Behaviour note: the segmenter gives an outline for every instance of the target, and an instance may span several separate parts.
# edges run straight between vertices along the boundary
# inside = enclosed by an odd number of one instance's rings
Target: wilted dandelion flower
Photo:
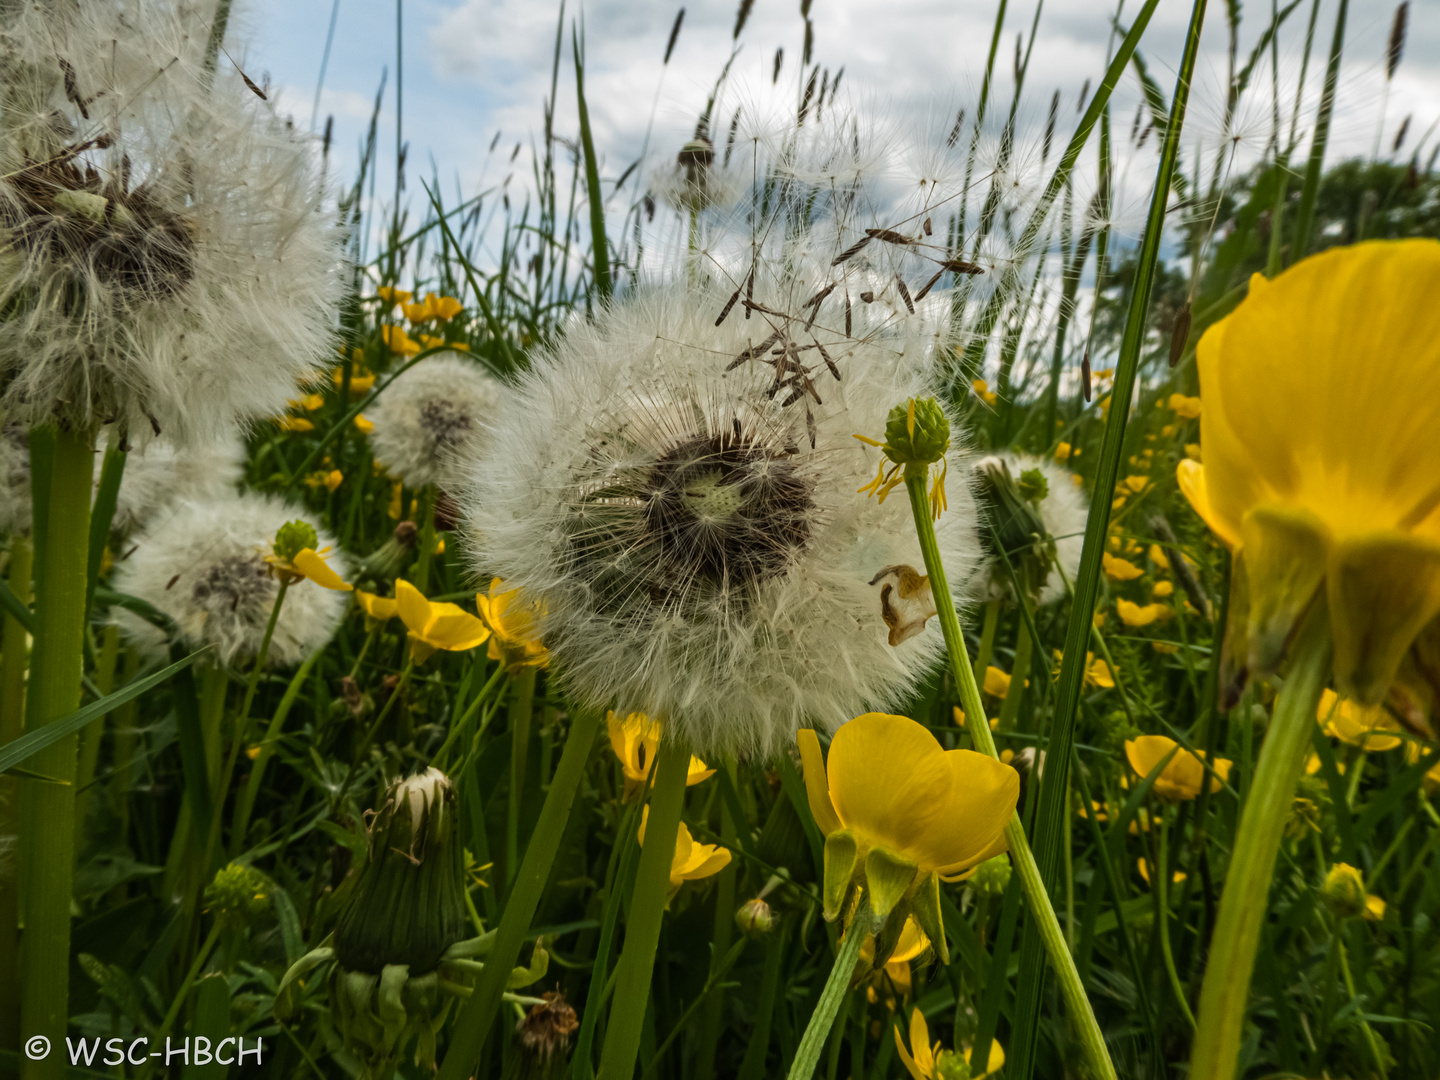
[[[500,409],[504,386],[478,362],[450,356],[436,356],[424,360],[389,383],[368,414],[373,426],[370,436],[376,459],[408,486],[417,488],[430,484],[446,484],[457,461],[475,448],[483,429]]]
[[[682,213],[697,213],[711,209],[723,210],[732,205],[744,189],[747,179],[717,159],[715,147],[705,133],[703,129],[681,147],[672,167],[657,171],[650,179],[650,190],[664,202]]]
[[[183,644],[190,650],[212,645],[214,662],[227,665],[251,659],[257,654],[280,586],[271,564],[276,534],[287,522],[304,516],[303,508],[271,495],[246,494],[179,504],[171,515],[150,525],[134,538],[134,551],[118,565],[114,579],[116,591],[141,598],[175,621]],[[349,600],[346,595],[303,579],[290,586],[277,620],[268,655],[271,665],[291,667],[328,643],[343,618]],[[146,653],[162,655],[166,644],[163,632],[131,612],[116,608],[113,616],[127,636]],[[328,554],[329,567],[342,577],[348,576],[346,560],[342,554]],[[334,539],[321,533],[318,547],[334,546]]]
[[[843,296],[837,289],[790,321],[757,308],[750,321],[728,288],[672,286],[642,293],[572,331],[551,353],[539,357],[487,434],[486,458],[470,467],[462,493],[478,569],[522,590],[546,611],[544,635],[560,676],[586,704],[658,717],[702,755],[777,751],[807,722],[831,730],[865,707],[900,702],[943,652],[938,626],[890,647],[877,574],[924,563],[903,505],[879,504],[856,493],[874,475],[880,454],[851,436],[882,429],[892,404],[926,392],[926,345],[919,330],[845,338]],[[938,523],[941,551],[955,580],[966,581],[979,560],[969,488],[952,482],[951,509]],[[822,290],[791,284],[792,298],[762,279],[754,283],[755,302],[772,313]]]
[[[9,418],[25,427],[56,420],[80,429],[115,421],[135,441],[163,432],[179,445],[233,422],[281,413],[298,380],[314,375],[327,343],[340,284],[339,229],[322,208],[317,156],[244,83],[230,64],[208,73],[203,60],[214,5],[157,2],[141,4],[9,4],[0,19],[0,297],[6,325],[0,340],[0,400]]]

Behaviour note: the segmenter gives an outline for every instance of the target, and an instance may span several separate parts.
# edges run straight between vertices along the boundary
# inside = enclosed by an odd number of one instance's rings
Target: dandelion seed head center
[[[441,399],[433,399],[424,403],[420,412],[421,425],[431,446],[431,454],[463,443],[474,427],[474,420],[469,409],[455,402]]]
[[[267,565],[260,556],[234,555],[217,560],[206,567],[192,586],[191,595],[195,602],[211,613],[236,615],[257,622],[266,618],[273,603],[276,585]]]
[[[601,606],[618,610],[637,602],[698,612],[719,600],[724,607],[742,602],[747,589],[783,573],[807,546],[816,515],[812,482],[796,459],[799,447],[749,435],[737,425],[732,431],[683,435],[659,455],[611,473],[607,485],[590,490],[579,509],[584,526],[572,537],[572,549],[584,575],[592,578]]]
[[[9,234],[10,242],[49,262],[59,274],[79,283],[91,274],[110,287],[148,299],[169,297],[181,292],[194,276],[194,241],[192,222],[165,206],[146,184],[130,187],[128,158],[104,180],[92,166],[81,170],[74,160],[61,157],[30,163],[10,178],[0,202],[0,229]]]

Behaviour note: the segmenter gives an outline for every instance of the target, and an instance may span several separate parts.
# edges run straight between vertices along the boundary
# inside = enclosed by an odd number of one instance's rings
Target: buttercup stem
[[[1117,1076],[1097,1021],[1081,981],[1017,813],[1004,828],[1011,859],[1061,989],[1071,1019],[1093,1071],[1103,1080],[1116,1080]],[[920,545],[946,644],[951,670],[960,693],[962,707],[968,717],[982,718],[965,726],[976,749],[998,760],[995,744],[986,721],[979,690],[967,651],[937,544],[926,487],[928,466],[914,463],[906,468],[906,485]]]
[[[31,756],[26,766],[61,783],[26,780],[22,784],[21,887],[27,929],[22,943],[21,992],[21,1030],[24,1037],[46,1036],[53,1048],[63,1046],[68,1024],[72,886],[74,863],[74,821],[78,736],[71,734]],[[93,437],[90,432],[61,429],[56,433],[47,506],[46,548],[36,584],[35,630],[29,674],[26,728],[32,732],[75,711],[80,705],[89,538],[90,497],[93,480]],[[63,1055],[57,1052],[40,1061],[23,1060],[20,1073],[24,1080],[58,1080],[67,1072]]]
[[[296,671],[271,719],[261,743],[244,790],[239,797],[232,825],[231,845],[236,856],[243,851],[251,812],[262,784],[265,771],[281,729],[293,703],[321,652],[316,652],[307,658]]]
[[[1276,702],[1237,829],[1202,986],[1197,1029],[1189,1075],[1192,1080],[1232,1080],[1238,1056],[1256,950],[1267,911],[1267,900],[1285,823],[1311,741],[1318,704],[1332,662],[1327,612],[1322,601],[1315,603],[1292,649],[1293,663]]]
[[[1188,1001],[1174,961],[1168,928],[1169,901],[1168,896],[1170,879],[1167,836],[1168,829],[1167,814],[1163,806],[1158,815],[1158,853],[1155,866],[1152,870],[1152,878],[1158,923],[1162,957],[1173,992],[1192,1031],[1195,1029],[1196,1021]]]
[[[624,943],[615,974],[615,991],[599,1069],[600,1080],[628,1080],[633,1074],[649,994],[654,962],[685,791],[690,755],[689,746],[674,738],[662,739],[657,754],[656,773],[644,843],[641,848]]]
[[[833,1027],[836,1015],[847,991],[857,963],[865,935],[862,929],[870,915],[868,897],[863,895],[851,920],[849,931],[842,940],[832,969],[798,1047],[787,1080],[810,1080]]]

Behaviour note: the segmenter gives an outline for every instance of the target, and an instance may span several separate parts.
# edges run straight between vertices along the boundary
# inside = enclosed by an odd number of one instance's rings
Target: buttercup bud
[[[767,934],[774,927],[775,917],[771,908],[763,899],[756,898],[746,902],[736,911],[735,920],[737,926],[745,937],[752,940]]]
[[[1366,907],[1366,892],[1363,878],[1359,870],[1347,863],[1336,863],[1329,871],[1320,891],[1321,902],[1338,918],[1348,918],[1362,913]]]
[[[999,896],[1005,891],[1010,880],[1012,869],[1007,855],[1003,854],[993,857],[981,863],[968,881],[977,894],[984,896]]]

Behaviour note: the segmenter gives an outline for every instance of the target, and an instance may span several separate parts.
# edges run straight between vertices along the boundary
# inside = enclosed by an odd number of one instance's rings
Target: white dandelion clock
[[[0,537],[12,534],[28,536],[32,526],[31,473],[27,432],[18,424],[6,423],[0,426]]]
[[[1065,581],[1074,582],[1079,567],[1089,510],[1084,490],[1075,484],[1070,473],[1046,458],[1006,451],[981,459],[976,465],[977,472],[991,475],[994,481],[982,483],[982,505],[1017,565],[1019,551],[1028,548],[1043,527],[1042,543],[1053,543],[1053,554],[1047,554],[1048,567],[1038,600],[1043,606],[1059,601],[1067,595]],[[987,590],[990,599],[1000,599],[1013,594],[1009,574],[997,554],[989,566]],[[993,548],[994,539],[986,539]]]
[[[124,536],[160,517],[176,505],[184,502],[220,500],[235,494],[243,474],[245,455],[245,445],[238,431],[233,430],[215,437],[196,441],[179,450],[167,439],[157,439],[128,453],[111,526],[112,533]],[[103,456],[97,453],[96,480],[98,485]]]
[[[340,230],[322,207],[318,155],[245,85],[239,72],[222,60],[211,78],[203,59],[214,5],[149,0],[145,3],[84,3],[8,4],[0,15],[0,277],[0,408],[24,428],[55,421],[79,431],[114,422],[137,444],[161,432],[179,446],[227,425],[282,413],[299,380],[315,378],[329,348],[332,314],[341,289]]]
[[[748,184],[748,178],[722,160],[718,160],[715,147],[705,133],[701,131],[682,146],[672,166],[655,171],[650,180],[650,190],[657,197],[675,210],[685,214],[698,214],[707,210],[725,211],[735,204]]]
[[[885,613],[888,573],[924,565],[904,498],[882,503],[859,493],[879,468],[880,453],[852,436],[881,431],[892,405],[929,392],[926,328],[919,318],[855,339],[828,328],[843,319],[838,298],[805,328],[809,312],[783,294],[814,287],[756,281],[750,320],[722,290],[676,285],[641,293],[572,331],[554,350],[538,358],[489,432],[486,453],[460,490],[477,569],[529,594],[546,613],[544,631],[558,674],[586,704],[657,715],[699,754],[772,754],[792,744],[802,724],[832,730],[865,709],[894,707],[904,700],[944,653],[936,620],[892,646]],[[971,578],[980,560],[974,505],[960,451],[953,451],[951,507],[937,527],[942,553],[956,581]],[[802,311],[798,317],[776,317],[782,305]]]
[[[150,525],[135,538],[133,551],[117,568],[112,584],[116,591],[143,599],[174,621],[186,649],[213,647],[212,662],[225,665],[250,661],[257,655],[280,586],[268,561],[278,529],[291,520],[308,518],[303,507],[274,496],[245,494],[179,504],[169,516]],[[349,595],[327,589],[307,579],[289,586],[267,654],[270,665],[291,667],[327,644],[343,620]],[[164,633],[132,612],[116,608],[113,616],[128,638],[151,656],[165,652]],[[325,557],[340,577],[349,577],[345,556],[333,551]],[[333,537],[319,533],[317,551],[336,544]]]
[[[498,411],[506,387],[477,361],[446,355],[427,358],[389,383],[368,415],[374,426],[370,438],[376,459],[408,486],[416,488],[431,484],[446,485],[458,460],[475,453],[484,428]]]

